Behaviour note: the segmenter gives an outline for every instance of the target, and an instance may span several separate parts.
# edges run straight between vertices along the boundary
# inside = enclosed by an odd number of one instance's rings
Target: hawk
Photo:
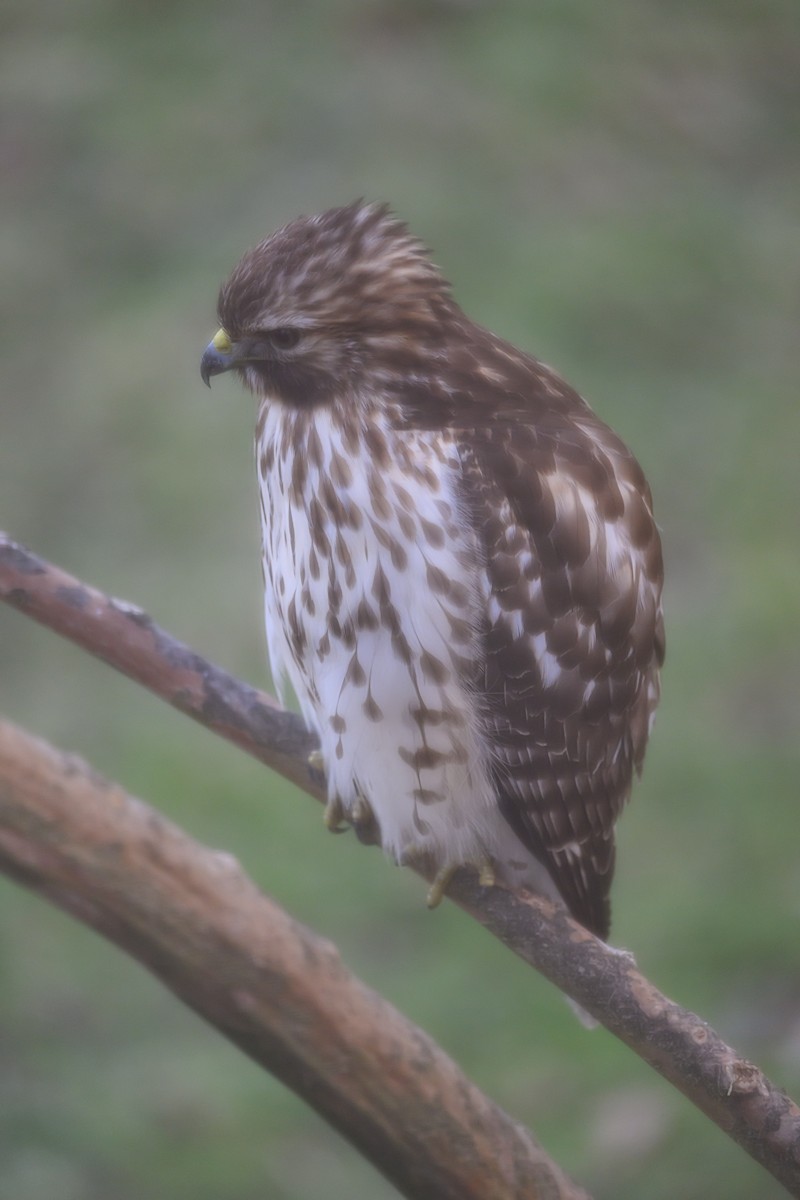
[[[604,939],[608,935],[615,824],[642,764],[656,705],[664,650],[661,547],[647,482],[631,451],[551,368],[468,319],[426,249],[386,207],[359,202],[291,222],[246,253],[219,292],[219,330],[202,356],[202,379],[234,369],[258,400],[256,435],[269,656],[277,686],[292,685],[307,723],[318,733],[328,781],[327,823],[370,826],[397,863],[423,862],[436,874],[430,900],[438,899],[458,866],[475,865],[487,885],[495,880],[560,898],[583,925]]]

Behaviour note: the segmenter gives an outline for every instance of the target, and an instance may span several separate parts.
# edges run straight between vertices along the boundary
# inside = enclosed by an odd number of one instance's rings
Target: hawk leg
[[[497,881],[494,864],[488,856],[473,860],[447,864],[437,869],[427,892],[426,901],[428,909],[434,909],[440,904],[452,879],[461,868],[472,868],[478,873],[478,880],[481,887],[493,887]],[[430,851],[418,844],[413,844],[407,848],[402,857],[401,865],[412,865],[416,863],[424,869],[431,866]]]

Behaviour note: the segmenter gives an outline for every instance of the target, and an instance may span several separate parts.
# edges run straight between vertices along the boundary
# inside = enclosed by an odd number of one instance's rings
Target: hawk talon
[[[307,764],[310,770],[324,774],[325,770],[325,762],[324,757],[320,748],[315,748],[307,755]]]
[[[372,807],[363,795],[359,791],[349,813],[349,819],[355,831],[359,841],[363,844],[381,846],[380,827]]]
[[[364,796],[358,793],[355,801],[351,808],[350,818],[354,826],[365,825],[375,823],[375,817],[374,812],[371,806]]]
[[[494,865],[489,858],[475,865],[478,871],[478,881],[480,886],[486,888],[496,886],[496,874]]]
[[[458,869],[458,865],[451,864],[437,871],[426,895],[426,904],[428,909],[432,910],[439,906],[450,883]]]
[[[429,909],[434,909],[440,904],[452,879],[461,867],[472,867],[478,872],[478,881],[481,887],[495,887],[496,879],[494,865],[488,857],[478,861],[452,864],[443,867],[438,870],[427,892],[426,902]]]
[[[340,834],[346,832],[348,828],[348,824],[346,814],[339,796],[335,795],[329,799],[325,806],[323,817],[325,825],[328,831],[335,834]]]
[[[325,760],[321,750],[318,748],[311,751],[307,756],[307,766],[310,777],[315,784],[322,787],[325,783],[326,779]]]

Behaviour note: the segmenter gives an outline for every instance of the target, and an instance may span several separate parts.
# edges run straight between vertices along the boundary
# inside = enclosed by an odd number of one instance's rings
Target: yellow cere
[[[221,327],[212,338],[212,343],[216,350],[222,353],[228,353],[232,347],[232,342],[227,332]]]

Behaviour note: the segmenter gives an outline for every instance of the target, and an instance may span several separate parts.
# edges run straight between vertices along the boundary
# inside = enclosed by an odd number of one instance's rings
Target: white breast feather
[[[415,489],[414,536],[401,538],[407,561],[399,568],[369,519],[360,528],[343,530],[344,545],[354,569],[348,586],[340,563],[336,575],[343,592],[338,620],[356,619],[362,602],[377,612],[374,585],[377,570],[382,570],[391,604],[401,619],[411,661],[399,659],[387,626],[359,630],[357,640],[358,669],[353,680],[353,651],[325,632],[329,606],[327,561],[315,581],[309,572],[313,545],[306,504],[288,502],[291,465],[276,453],[272,470],[261,476],[264,553],[267,579],[265,611],[269,651],[275,682],[289,678],[305,718],[320,736],[330,792],[347,805],[354,803],[357,787],[372,805],[380,826],[384,848],[400,862],[411,845],[429,849],[441,863],[473,861],[506,840],[510,832],[500,818],[488,777],[474,701],[459,678],[453,656],[475,657],[478,607],[487,602],[470,530],[460,514],[455,489],[458,467],[454,449],[448,445],[445,452],[425,456],[437,478],[436,490]],[[303,499],[319,494],[320,480],[335,455],[345,453],[339,428],[324,408],[316,415],[316,428],[325,457],[321,471],[309,469]],[[340,495],[367,514],[374,510],[366,464]],[[293,600],[302,617],[309,644],[300,664],[293,653],[286,614]],[[394,504],[401,489],[410,489],[406,470],[393,458],[382,479],[387,498]],[[280,443],[284,410],[274,403],[265,417],[261,447],[271,438]],[[429,568],[439,570],[449,585],[444,593],[431,588]],[[447,530],[442,545],[433,545],[423,530]],[[308,614],[300,600],[307,584],[315,615]],[[460,623],[462,643],[453,637],[452,618]],[[375,518],[375,525],[384,532],[393,522]],[[381,713],[378,720],[364,715],[368,698],[370,711]],[[469,641],[463,642],[463,623],[467,622]],[[522,848],[512,836],[517,859]],[[441,434],[419,435],[432,440]]]

